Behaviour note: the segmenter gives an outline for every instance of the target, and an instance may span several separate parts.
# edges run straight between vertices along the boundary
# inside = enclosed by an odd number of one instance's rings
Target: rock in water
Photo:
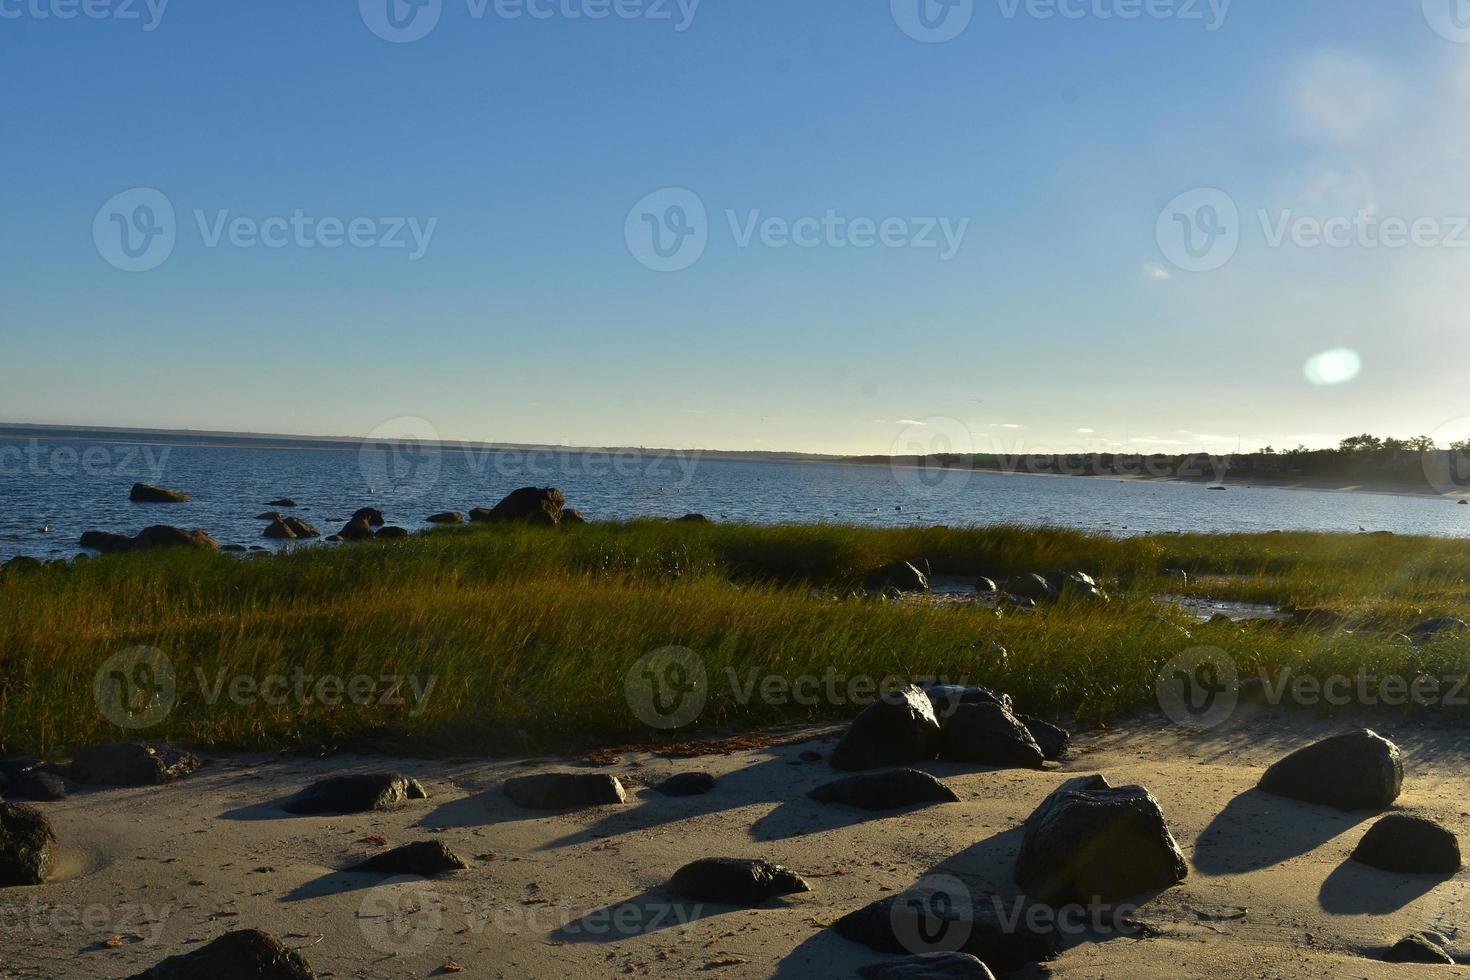
[[[530,809],[554,810],[627,803],[627,795],[620,781],[612,775],[588,773],[550,773],[511,778],[506,781],[504,788],[507,796],[519,806]]]
[[[570,508],[564,508],[561,515],[560,523],[563,527],[580,525],[584,525],[588,523],[584,515],[578,510]]]
[[[336,536],[339,540],[348,541],[361,541],[373,538],[374,534],[373,527],[366,518],[353,517]]]
[[[269,502],[265,505],[275,507],[294,508],[298,506],[296,502],[291,498],[284,497]]]
[[[982,961],[970,954],[958,952],[935,952],[917,955],[898,960],[862,966],[858,968],[858,975],[866,980],[995,980],[994,976]]]
[[[705,515],[697,513],[689,513],[677,519],[677,523],[704,524],[714,524],[713,520]]]
[[[960,704],[944,723],[939,755],[942,760],[1002,767],[1043,768],[1044,754],[1024,724],[1002,705],[988,703]]]
[[[673,775],[654,788],[665,796],[683,797],[707,794],[714,788],[715,779],[711,774],[702,772],[690,772]]]
[[[349,519],[349,523],[358,522],[366,523],[371,527],[382,527],[385,523],[385,517],[380,510],[369,507],[364,507],[356,511]]]
[[[900,561],[882,567],[869,574],[864,581],[865,588],[877,591],[895,589],[901,592],[927,592],[930,586],[927,576],[913,563],[906,561]]]
[[[191,499],[188,495],[162,487],[137,483],[131,488],[129,500],[133,502],[140,503],[180,503],[187,502]]]
[[[1268,793],[1345,810],[1382,809],[1392,804],[1402,788],[1403,772],[1400,751],[1395,744],[1369,729],[1331,737],[1290,754],[1269,767],[1259,782],[1259,789]]]
[[[300,954],[283,946],[278,939],[257,930],[243,930],[229,933],[190,953],[170,957],[149,970],[134,976],[129,980],[315,980],[316,975]]]
[[[184,547],[217,552],[220,546],[218,541],[206,532],[198,529],[190,530],[162,525],[158,525],[143,529],[132,540],[132,550],[145,550],[155,548]]]
[[[890,895],[840,918],[831,928],[845,938],[881,952],[904,955],[932,951],[962,952],[976,957],[997,971],[1017,971],[1032,963],[1053,958],[1061,947],[1054,916],[1029,916],[1024,909],[1008,908],[998,897],[986,895],[977,900],[956,880],[938,876],[924,880],[896,895]]]
[[[1385,951],[1383,959],[1388,962],[1451,965],[1456,962],[1445,949],[1445,938],[1436,933],[1423,932],[1410,935],[1400,940]]]
[[[385,526],[377,531],[375,537],[379,539],[390,540],[403,540],[410,536],[408,531],[404,528],[393,526]]]
[[[41,812],[31,807],[0,802],[0,887],[31,886],[42,884],[50,874],[54,864],[57,840],[49,821]]]
[[[1435,874],[1452,875],[1461,869],[1461,855],[1457,837],[1452,831],[1428,819],[1404,814],[1390,814],[1379,820],[1364,836],[1351,855],[1353,860],[1387,871],[1414,874]]]
[[[930,774],[912,769],[896,769],[879,773],[854,776],[823,784],[808,792],[808,797],[817,802],[851,806],[870,811],[891,810],[926,804],[959,802],[959,798],[952,789]]]
[[[295,533],[283,518],[277,518],[264,530],[263,537],[275,540],[291,540],[297,537]]]
[[[424,841],[407,844],[375,856],[343,870],[355,873],[375,873],[429,877],[457,870],[466,870],[469,866],[440,841]]]
[[[430,516],[427,520],[431,524],[458,524],[463,523],[464,519],[463,514],[459,512],[444,512]]]
[[[508,495],[492,509],[477,508],[470,513],[470,521],[491,523],[506,522],[521,522],[548,526],[558,524],[566,502],[563,493],[557,488],[527,488],[519,488]]]
[[[1018,719],[1026,728],[1040,748],[1047,761],[1058,761],[1066,755],[1071,736],[1064,729],[1040,719],[1026,715],[1016,715]]]
[[[746,906],[757,906],[779,896],[811,891],[810,886],[799,876],[783,867],[765,861],[729,858],[708,858],[688,864],[675,873],[669,884],[670,893],[694,901]]]
[[[90,785],[135,787],[162,784],[190,775],[200,767],[203,761],[191,753],[168,746],[143,743],[111,743],[78,750],[73,757],[68,772],[69,777],[77,782]]]
[[[834,768],[847,771],[859,771],[890,766],[901,766],[934,758],[937,753],[941,731],[930,698],[916,686],[909,685],[897,691],[885,693],[861,712],[832,751],[829,761]]]
[[[418,780],[396,773],[373,773],[331,777],[312,784],[283,806],[286,812],[301,815],[331,814],[335,815],[378,811],[412,799],[425,799],[429,796]]]
[[[1070,779],[1046,798],[1026,821],[1014,876],[1031,900],[1052,906],[1078,904],[1089,907],[1097,903],[1112,904],[1181,882],[1187,875],[1187,864],[1167,825],[1158,801],[1141,786],[1112,787],[1102,775]]]
[[[134,540],[129,536],[113,533],[93,530],[82,533],[78,543],[83,547],[92,549],[104,554],[117,553],[131,550]]]

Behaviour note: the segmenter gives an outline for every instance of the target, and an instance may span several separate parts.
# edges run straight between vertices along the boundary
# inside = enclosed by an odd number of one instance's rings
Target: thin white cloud
[[[1079,428],[1075,431],[1081,434],[1094,434],[1097,430],[1090,428]]]
[[[1144,265],[1144,272],[1151,278],[1158,281],[1167,281],[1173,278],[1172,274],[1162,266],[1156,263],[1148,263]]]
[[[926,422],[910,419],[902,419],[896,420],[895,424],[907,426],[915,426],[922,427],[926,426]]]
[[[1025,425],[1010,423],[1005,423],[1007,424],[1002,424],[1001,428],[1016,430],[1025,428]]]

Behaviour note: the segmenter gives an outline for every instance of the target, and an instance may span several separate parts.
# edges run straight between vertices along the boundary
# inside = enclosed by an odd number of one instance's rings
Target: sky
[[[149,0],[0,0],[0,174],[9,233],[0,237],[0,421],[336,435],[403,432],[442,439],[826,452],[1177,450],[1329,445],[1352,433],[1470,435],[1464,377],[1470,286],[1470,18],[1456,19],[1459,0],[1355,0],[1337,5],[1216,0],[262,0],[234,4]]]

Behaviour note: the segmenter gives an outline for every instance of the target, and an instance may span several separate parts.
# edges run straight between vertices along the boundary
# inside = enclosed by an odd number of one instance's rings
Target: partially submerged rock
[[[835,768],[847,771],[860,771],[889,766],[901,766],[934,758],[937,753],[941,731],[930,698],[916,686],[909,685],[896,691],[886,692],[859,714],[831,753],[829,763]]]
[[[491,509],[477,508],[470,513],[470,521],[486,523],[517,522],[551,526],[559,523],[566,501],[561,491],[555,487],[541,488],[526,487],[513,491]]]
[[[220,548],[219,542],[203,530],[189,530],[161,525],[146,528],[134,537],[107,532],[95,531],[84,532],[79,539],[79,545],[105,554],[168,547],[185,547],[216,551]]]
[[[83,749],[75,753],[66,773],[76,782],[88,785],[132,787],[164,784],[189,775],[201,766],[202,760],[194,754],[166,745],[133,742],[104,744]]]
[[[290,508],[295,508],[298,506],[294,499],[287,497],[283,497],[266,503],[266,506]]]
[[[959,704],[944,722],[939,757],[947,761],[1002,767],[1042,769],[1046,757],[1025,725],[1004,706],[993,703]]]
[[[465,870],[470,866],[451,851],[444,843],[437,841],[420,841],[401,846],[369,858],[343,870],[354,873],[373,873],[430,877],[458,870]]]
[[[376,539],[391,540],[403,540],[410,536],[408,531],[404,528],[393,526],[385,526],[377,531],[375,535]]]
[[[356,511],[349,519],[349,523],[356,522],[363,522],[374,528],[384,526],[385,518],[382,512],[376,508],[364,507]]]
[[[821,785],[808,792],[808,797],[817,802],[851,806],[870,811],[891,810],[927,804],[959,802],[959,798],[952,789],[930,774],[906,768],[844,778]]]
[[[758,860],[727,858],[709,858],[690,863],[676,872],[669,884],[669,891],[677,896],[694,901],[746,906],[757,906],[779,896],[810,891],[810,885],[798,875],[781,866]]]
[[[1168,827],[1158,801],[1141,786],[1112,787],[1102,775],[1072,778],[1049,795],[1025,823],[1014,877],[1031,900],[1052,906],[1110,904],[1179,883],[1187,876],[1187,864]]]
[[[1394,743],[1370,730],[1365,729],[1331,737],[1292,753],[1268,768],[1259,782],[1259,789],[1268,793],[1348,811],[1366,809],[1384,809],[1393,803],[1401,791],[1403,776],[1401,753]]]
[[[39,811],[31,807],[0,802],[0,887],[32,886],[44,883],[54,867],[57,839],[48,819]]]
[[[464,517],[462,513],[458,512],[443,512],[431,516],[427,519],[428,523],[435,524],[459,524],[464,522]]]
[[[350,542],[368,540],[374,538],[374,530],[372,525],[367,519],[355,517],[347,522],[343,529],[333,536],[338,540]]]
[[[158,486],[139,483],[135,483],[131,489],[129,498],[131,502],[140,503],[181,503],[191,501],[189,495],[176,491]]]
[[[428,795],[424,788],[416,779],[397,773],[371,773],[331,777],[313,783],[284,805],[286,811],[296,815],[341,814],[361,813],[381,810],[414,799],[426,799]]]
[[[192,952],[168,958],[152,968],[129,980],[315,980],[316,975],[297,951],[287,949],[279,940],[265,933],[252,929],[231,932]]]
[[[995,980],[994,976],[983,962],[971,954],[960,952],[932,952],[880,963],[866,965],[858,968],[858,975],[866,980]]]
[[[672,775],[654,788],[665,796],[684,797],[707,794],[715,787],[715,776],[704,772],[688,772]]]
[[[597,773],[550,773],[516,777],[506,780],[504,788],[506,795],[517,805],[528,809],[555,810],[627,803],[627,795],[620,781],[614,776]]]
[[[1452,875],[1461,869],[1461,855],[1457,837],[1452,831],[1426,818],[1404,814],[1388,814],[1375,823],[1363,837],[1350,856],[1353,860],[1382,870],[1399,873]]]

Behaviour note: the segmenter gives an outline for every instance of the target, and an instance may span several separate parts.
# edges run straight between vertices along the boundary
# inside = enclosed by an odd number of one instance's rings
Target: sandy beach
[[[1376,814],[1346,814],[1253,791],[1263,768],[1286,752],[1354,724],[1273,711],[1195,735],[1149,719],[1075,739],[1070,759],[1049,771],[981,770],[940,762],[921,766],[954,787],[963,802],[886,815],[819,805],[803,794],[839,774],[801,753],[830,751],[835,729],[796,733],[809,741],[685,760],[627,754],[607,768],[629,788],[628,805],[542,815],[515,807],[500,790],[506,776],[586,767],[570,759],[431,762],[352,756],[319,760],[255,756],[216,758],[188,779],[159,788],[86,791],[45,807],[63,844],[62,872],[42,887],[5,891],[0,977],[119,978],[241,927],[261,928],[300,949],[319,975],[339,977],[516,977],[609,976],[847,977],[884,957],[823,927],[842,915],[935,873],[957,877],[977,893],[1016,894],[1010,879],[1022,820],[1069,774],[1102,772],[1117,784],[1141,783],[1156,795],[1190,864],[1188,880],[1144,904],[1134,919],[1143,929],[1071,935],[1047,975],[1063,978],[1396,977],[1421,969],[1379,962],[1376,949],[1415,930],[1434,928],[1455,939],[1467,895],[1464,873],[1448,880],[1396,875],[1344,862]],[[1396,810],[1427,815],[1463,835],[1470,827],[1462,765],[1470,736],[1408,726],[1379,726],[1403,748],[1406,777]],[[750,910],[673,901],[662,889],[673,872],[689,861],[712,856],[764,857],[805,875],[814,890]],[[280,802],[325,773],[395,770],[420,778],[432,797],[383,813],[344,817],[290,817]],[[425,882],[334,871],[391,845],[441,839],[471,868]],[[669,774],[708,771],[719,780],[710,794],[676,800],[648,788]],[[1466,975],[1470,969],[1445,966],[1437,975]]]

